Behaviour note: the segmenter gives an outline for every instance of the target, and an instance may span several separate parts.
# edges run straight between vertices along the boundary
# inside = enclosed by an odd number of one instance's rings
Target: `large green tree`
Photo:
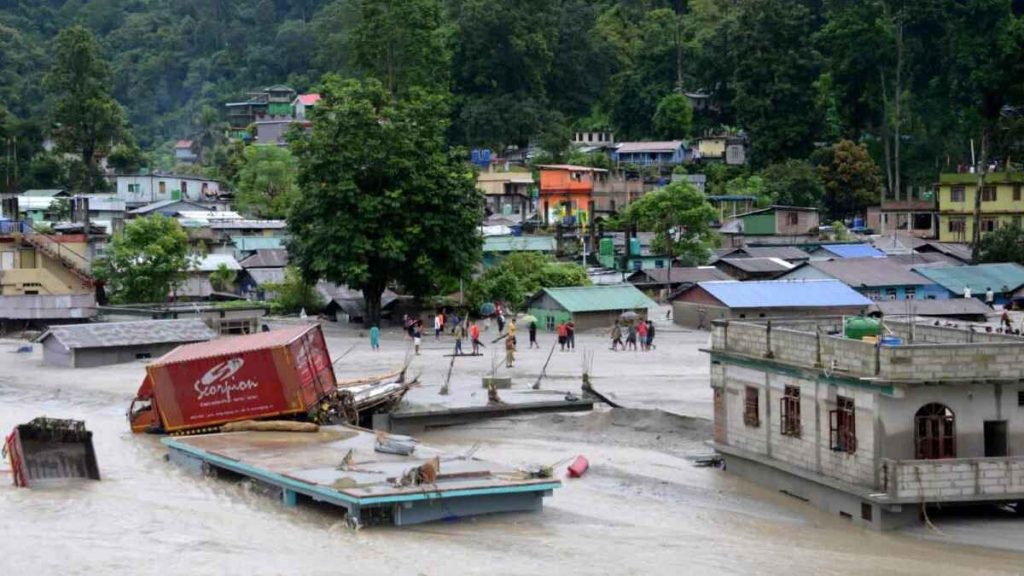
[[[118,102],[111,96],[109,88],[111,77],[110,67],[100,56],[98,43],[89,31],[79,25],[62,30],[56,41],[54,63],[46,78],[46,85],[53,92],[55,99],[53,118],[57,125],[55,133],[58,144],[62,150],[80,155],[83,167],[80,185],[83,192],[91,192],[106,186],[96,167],[99,154],[105,151],[111,142],[120,139],[125,129],[124,114]]]
[[[751,157],[755,165],[766,165],[774,161],[805,157],[812,149],[821,127],[821,117],[816,105],[814,84],[819,75],[820,58],[810,42],[814,27],[814,16],[803,0],[748,0],[741,4],[734,48],[739,54],[733,77],[735,92],[733,103],[738,124],[747,129],[751,136]]]
[[[188,236],[177,221],[160,215],[155,215],[129,221],[122,232],[112,239],[104,256],[96,261],[92,270],[96,278],[104,282],[108,295],[112,301],[122,303],[162,303],[183,279],[194,263],[189,255]]]
[[[646,194],[630,205],[626,212],[627,218],[636,223],[641,230],[653,232],[652,249],[660,253],[677,257],[688,265],[700,265],[707,261],[709,248],[714,244],[716,237],[710,225],[717,217],[717,212],[706,200],[703,194],[687,182],[676,182]]]
[[[296,180],[299,165],[289,149],[274,146],[253,145],[246,148],[244,152],[244,161],[237,175],[236,203],[239,209],[262,218],[285,218],[298,195]]]
[[[880,171],[865,146],[856,144],[848,140],[843,140],[832,146],[825,155],[825,160],[819,167],[819,176],[825,189],[825,206],[830,218],[838,220],[857,215],[862,215],[867,207],[877,205],[882,185]]]
[[[816,168],[808,162],[803,160],[788,160],[782,163],[772,164],[760,173],[764,184],[763,191],[770,199],[771,203],[781,205],[822,208],[825,192],[824,188]]]
[[[485,302],[503,301],[514,308],[519,308],[525,304],[526,299],[541,288],[556,287],[584,286],[590,284],[586,269],[577,263],[559,262],[549,256],[538,253],[523,252],[510,254],[495,266],[488,269],[470,285],[467,291],[467,302],[471,309],[477,309]]]
[[[398,99],[377,80],[356,81],[326,76],[321,92],[322,100],[313,113],[313,133],[293,145],[299,162],[300,196],[289,215],[289,227],[293,235],[291,249],[294,262],[308,281],[321,278],[362,290],[366,301],[368,325],[379,321],[381,296],[388,284],[397,283],[409,294],[424,296],[432,294],[439,277],[466,277],[480,256],[481,241],[476,228],[483,213],[482,198],[476,187],[474,171],[445,147],[448,107],[446,95],[411,89],[407,97]]]
[[[1012,262],[1024,265],[1024,231],[1018,226],[1005,226],[985,235],[981,239],[975,252],[975,258],[978,263],[999,263]]]

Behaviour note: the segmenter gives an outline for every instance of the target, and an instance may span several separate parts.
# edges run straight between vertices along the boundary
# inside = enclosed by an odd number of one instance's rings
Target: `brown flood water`
[[[6,463],[0,464],[0,574],[247,574],[937,574],[1024,573],[1024,555],[908,536],[867,532],[714,469],[693,468],[683,454],[703,450],[698,434],[677,418],[647,410],[500,421],[430,433],[422,438],[444,448],[463,450],[480,441],[479,457],[517,464],[552,463],[582,452],[593,464],[584,479],[565,482],[539,514],[503,515],[405,528],[346,529],[340,512],[309,506],[285,510],[275,500],[234,483],[191,477],[164,461],[158,438],[131,435],[123,415],[143,372],[140,364],[74,371],[43,367],[38,357],[9,353],[12,344],[0,342],[0,432],[39,415],[85,419],[93,433],[103,481],[75,483],[67,487],[25,490],[12,488]],[[354,362],[379,367],[380,360],[361,351]],[[429,373],[434,363],[447,368],[441,355],[423,368]],[[332,349],[342,349],[343,339],[333,338]]]

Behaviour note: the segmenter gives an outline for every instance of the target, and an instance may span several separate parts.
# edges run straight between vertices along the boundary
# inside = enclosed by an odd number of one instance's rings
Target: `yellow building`
[[[939,228],[939,240],[943,242],[970,242],[973,237],[973,223],[977,178],[977,174],[941,174],[938,188]],[[994,172],[986,175],[986,184],[981,196],[980,213],[980,226],[982,235],[1002,227],[1015,224],[1020,226],[1024,215],[1024,198],[1021,193],[1024,182],[1024,172]]]
[[[0,233],[0,326],[6,320],[29,321],[80,319],[95,315],[95,291],[90,269],[86,239],[83,235],[60,236],[36,233],[22,223],[4,221]]]

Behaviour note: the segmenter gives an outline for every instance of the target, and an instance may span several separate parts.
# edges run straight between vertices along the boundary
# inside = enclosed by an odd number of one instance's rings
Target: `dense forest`
[[[18,137],[20,179],[27,185],[44,185],[54,172],[40,145],[53,126],[54,98],[45,77],[54,61],[54,40],[62,29],[78,23],[92,32],[109,67],[109,90],[122,107],[133,141],[144,151],[168,151],[171,142],[208,131],[223,103],[260,87],[284,83],[300,91],[315,90],[325,73],[353,76],[374,75],[395,93],[426,84],[449,90],[453,97],[450,143],[494,148],[566,141],[573,129],[611,129],[619,140],[691,136],[712,129],[744,130],[750,136],[752,164],[758,169],[813,157],[816,151],[844,139],[865,145],[880,168],[886,186],[933,180],[937,171],[970,160],[972,139],[979,154],[1009,162],[1019,160],[1024,94],[1024,0],[105,0],[10,0],[0,4],[0,138]],[[655,120],[659,103],[679,92],[709,94],[709,108],[695,111],[690,125],[667,128]]]

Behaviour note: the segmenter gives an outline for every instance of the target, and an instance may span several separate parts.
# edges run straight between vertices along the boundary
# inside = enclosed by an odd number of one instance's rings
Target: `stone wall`
[[[1014,342],[1024,345],[1024,338],[1008,335],[958,328],[947,327],[918,323],[913,328],[913,344],[920,344],[928,343],[935,344],[995,343],[1007,343]],[[901,321],[885,320],[885,326],[906,342],[910,342],[911,326],[909,322]],[[969,323],[957,322],[965,327],[970,325]]]
[[[820,354],[822,367],[834,373],[850,374],[872,376],[878,373],[878,359],[876,355],[877,349],[874,344],[858,340],[854,340],[833,336],[821,337],[821,349]]]
[[[947,380],[996,379],[1024,379],[1024,346],[1017,343],[995,343],[953,344],[918,344],[907,346],[884,346],[879,349],[879,377],[894,380],[930,381]]]
[[[1007,496],[1007,500],[1024,498],[1024,458],[979,458],[973,459],[923,460],[883,460],[883,476],[886,480],[884,488],[893,498],[916,498],[929,502],[945,500],[951,501],[968,500],[980,496]]]

